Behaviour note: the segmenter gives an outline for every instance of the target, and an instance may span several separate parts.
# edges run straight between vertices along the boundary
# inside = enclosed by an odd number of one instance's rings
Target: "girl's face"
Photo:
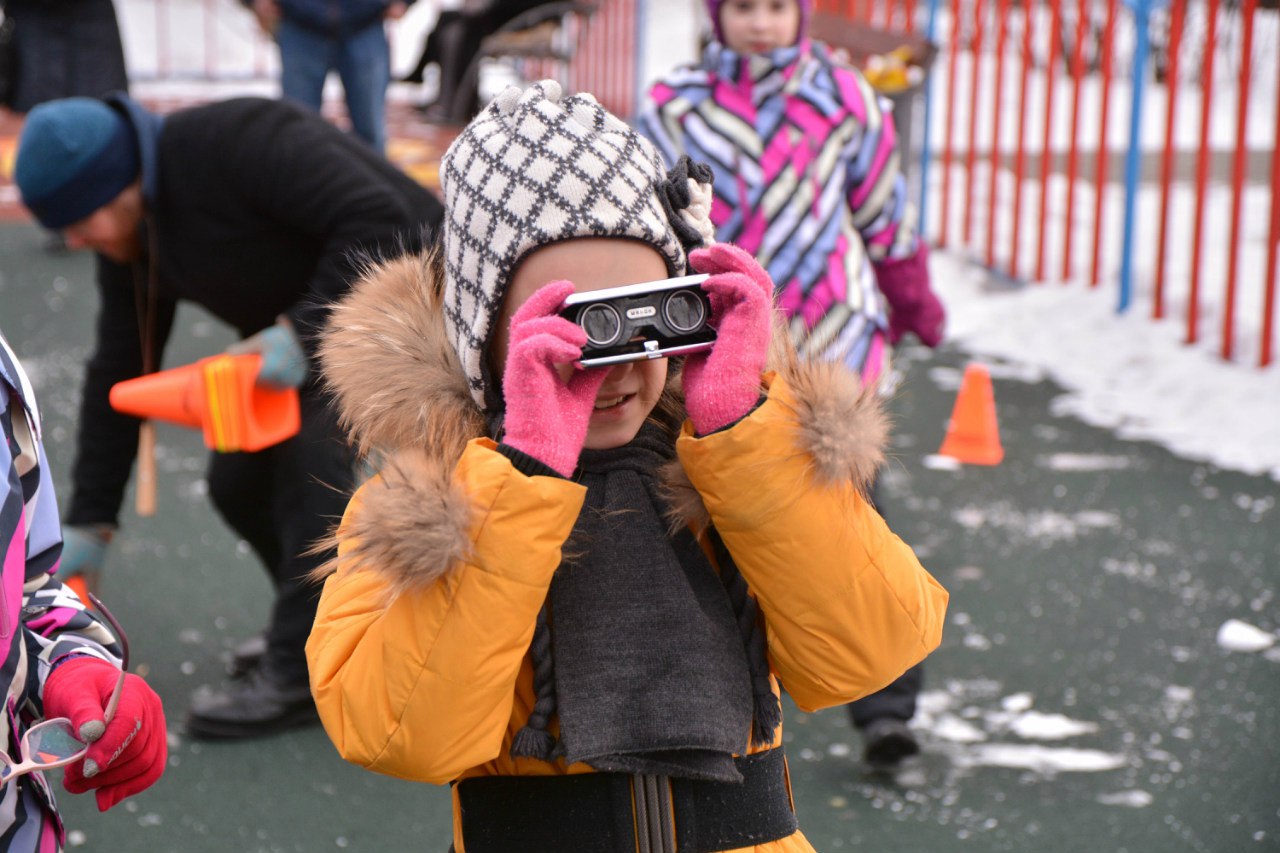
[[[793,45],[798,41],[800,21],[800,8],[797,0],[725,0],[719,11],[719,24],[726,46],[738,54],[766,53],[776,49]]]
[[[517,309],[536,291],[550,282],[564,280],[572,281],[578,293],[666,278],[668,274],[662,255],[654,248],[633,240],[610,238],[576,238],[564,242],[547,245],[532,252],[518,267],[511,281],[491,344],[491,355],[499,377],[506,366],[510,320]],[[667,359],[653,359],[594,369],[609,371],[597,396],[585,444],[586,449],[607,449],[625,445],[633,439],[657,403],[666,382]],[[567,380],[574,368],[566,364],[560,368],[562,379]]]

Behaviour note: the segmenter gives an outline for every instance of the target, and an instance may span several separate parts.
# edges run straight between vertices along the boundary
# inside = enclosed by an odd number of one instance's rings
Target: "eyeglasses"
[[[45,720],[29,728],[23,735],[19,743],[19,762],[14,762],[7,753],[0,751],[0,785],[30,772],[65,766],[83,758],[88,750],[88,745],[80,739],[71,721],[64,716]],[[103,616],[113,631],[122,649],[121,669],[113,692],[104,711],[104,723],[110,723],[117,709],[129,663],[129,649],[127,636],[116,619],[95,595],[90,592],[89,597],[92,604]]]

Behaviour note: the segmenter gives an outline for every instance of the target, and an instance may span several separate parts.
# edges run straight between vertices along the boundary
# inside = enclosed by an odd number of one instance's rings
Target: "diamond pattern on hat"
[[[449,214],[444,229],[446,330],[462,362],[474,400],[484,411],[501,404],[487,369],[485,352],[512,273],[525,256],[542,245],[577,237],[625,237],[646,242],[663,255],[673,276],[685,272],[685,254],[665,213],[659,192],[667,174],[655,149],[624,122],[607,112],[590,94],[561,97],[560,84],[547,79],[522,92],[514,86],[501,94],[465,128],[442,159],[441,182]]]

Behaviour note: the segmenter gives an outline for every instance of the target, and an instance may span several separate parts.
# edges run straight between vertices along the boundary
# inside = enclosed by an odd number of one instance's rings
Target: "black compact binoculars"
[[[715,331],[709,324],[711,308],[708,296],[700,287],[709,275],[700,274],[572,294],[566,299],[559,315],[582,327],[588,339],[579,363],[584,367],[599,367],[633,361],[686,355],[709,349],[715,341]]]

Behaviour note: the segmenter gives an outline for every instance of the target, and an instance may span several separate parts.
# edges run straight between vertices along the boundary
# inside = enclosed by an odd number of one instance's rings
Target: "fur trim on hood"
[[[439,259],[429,252],[371,265],[332,313],[318,353],[325,381],[335,398],[342,424],[362,455],[378,461],[382,476],[363,491],[364,521],[337,532],[319,547],[343,546],[345,555],[386,575],[392,596],[431,583],[467,556],[472,508],[468,498],[452,480],[452,471],[467,442],[486,433],[486,421],[470,395],[463,370],[446,335],[441,304],[441,270]],[[821,482],[850,482],[865,493],[883,460],[890,425],[876,392],[863,388],[858,377],[842,365],[800,363],[780,321],[775,327],[768,367],[785,377],[792,390],[800,447],[812,457],[814,475]],[[687,525],[700,532],[709,524],[708,514],[678,461],[663,470],[673,509],[673,525]],[[334,569],[333,560],[315,573],[321,579]],[[678,376],[673,376],[670,391],[678,394]]]
[[[430,252],[370,265],[345,298],[334,306],[318,352],[325,381],[336,399],[341,423],[362,456],[416,447],[450,461],[457,459],[467,441],[484,432],[484,419],[473,402],[457,356],[444,331],[437,260]]]

